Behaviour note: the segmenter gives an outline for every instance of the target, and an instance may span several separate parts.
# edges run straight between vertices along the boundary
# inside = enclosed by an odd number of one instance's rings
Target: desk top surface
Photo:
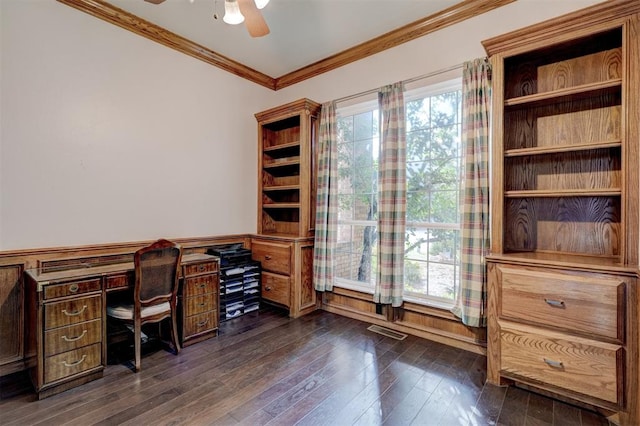
[[[107,275],[132,271],[135,269],[134,262],[121,262],[101,265],[80,264],[75,267],[66,267],[60,270],[49,270],[44,272],[39,268],[25,270],[25,274],[40,285],[45,285],[50,282],[61,281],[66,281],[75,279]],[[218,257],[200,253],[183,255],[181,261],[181,265],[218,260]]]

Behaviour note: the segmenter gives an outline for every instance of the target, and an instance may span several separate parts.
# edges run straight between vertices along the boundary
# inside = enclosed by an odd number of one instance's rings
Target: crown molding
[[[513,2],[517,0],[465,0],[448,8],[411,23],[314,63],[276,78],[267,75],[154,24],[102,0],[56,0],[62,3],[130,31],[231,73],[245,79],[273,90],[278,90],[284,88],[402,44],[457,23]]]

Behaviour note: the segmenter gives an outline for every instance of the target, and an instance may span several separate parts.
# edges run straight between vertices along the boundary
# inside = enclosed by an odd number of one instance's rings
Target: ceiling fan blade
[[[238,0],[238,4],[241,12],[245,19],[244,23],[251,37],[261,37],[271,33],[260,11],[256,6],[254,0]]]
[[[164,2],[166,0],[144,0],[147,2],[154,4],[160,4]]]

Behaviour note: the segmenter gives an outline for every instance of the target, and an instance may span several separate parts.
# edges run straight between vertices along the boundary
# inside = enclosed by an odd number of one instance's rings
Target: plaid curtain
[[[314,254],[314,285],[316,290],[323,291],[331,291],[333,287],[334,269],[334,252],[337,235],[337,203],[336,199],[337,189],[337,138],[336,109],[335,102],[331,101],[322,105],[320,117],[317,156],[317,187]]]
[[[457,301],[452,311],[456,316],[460,317],[465,325],[475,327],[486,327],[487,274],[485,257],[490,247],[489,224],[489,191],[488,174],[489,128],[491,93],[491,69],[488,59],[484,58],[464,63],[463,70],[463,123],[462,140],[465,152],[465,168],[461,228],[462,233],[460,286]]]
[[[394,307],[402,306],[404,266],[404,250],[406,214],[406,151],[405,114],[403,93],[404,89],[402,83],[395,83],[379,89],[379,108],[381,116],[381,141],[378,172],[378,272],[374,295],[375,303],[390,304]]]

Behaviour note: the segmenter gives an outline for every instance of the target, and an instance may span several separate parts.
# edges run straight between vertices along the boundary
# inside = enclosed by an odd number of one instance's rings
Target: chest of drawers
[[[627,294],[635,288],[634,277],[615,274],[552,269],[532,266],[504,264],[489,262],[489,320],[490,338],[488,350],[488,373],[490,381],[513,380],[593,405],[614,410],[624,407],[628,372],[634,368],[628,364],[629,352],[634,350],[629,344],[628,329]]]
[[[313,284],[313,238],[284,237],[261,235],[253,238],[251,243],[252,259],[261,263],[262,271],[261,277],[262,281],[262,300],[287,308],[290,316],[294,318],[311,312],[317,308],[318,300]]]
[[[35,389],[39,398],[43,398],[102,376],[106,361],[104,341],[105,337],[104,296],[101,277],[90,277],[82,279],[47,282],[39,288],[35,282],[27,283],[35,302],[34,309],[30,312],[33,317],[33,361],[35,368],[30,369]]]
[[[219,263],[210,256],[200,258],[192,255],[192,260],[188,263],[183,263],[182,270],[182,278],[180,282],[179,300],[181,343],[184,346],[215,336],[218,330],[219,318]]]

